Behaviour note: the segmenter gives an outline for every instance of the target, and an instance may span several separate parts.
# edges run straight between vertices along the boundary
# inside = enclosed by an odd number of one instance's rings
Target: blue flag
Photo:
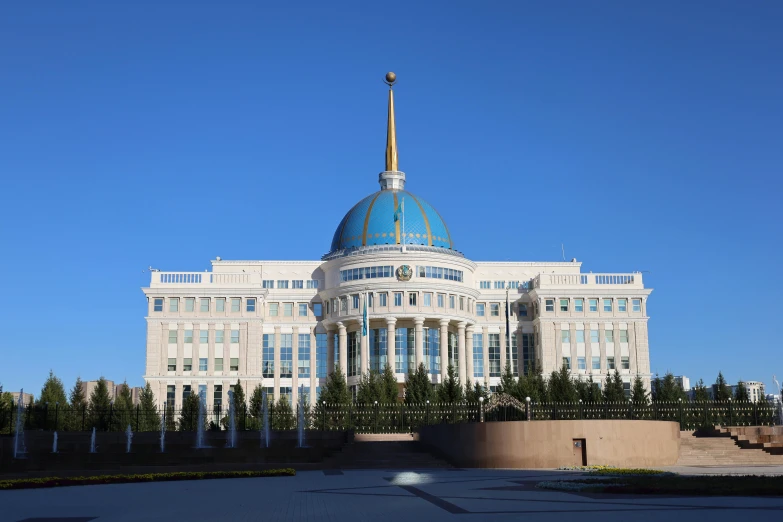
[[[400,217],[403,211],[403,201],[400,201],[400,202],[395,210],[394,215],[394,222],[400,221]]]
[[[367,336],[367,329],[368,325],[367,316],[367,299],[365,295],[365,297],[363,310],[362,331],[362,336]]]

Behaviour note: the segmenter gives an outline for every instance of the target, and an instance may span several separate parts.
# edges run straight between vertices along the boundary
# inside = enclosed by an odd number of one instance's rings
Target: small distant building
[[[753,381],[739,381],[743,383],[748,392],[749,400],[752,402],[757,402],[761,400],[766,398],[765,389],[763,382]],[[735,385],[731,386],[732,394],[736,395],[736,391],[739,385]]]
[[[25,405],[29,405],[33,404],[34,400],[34,395],[29,393],[22,393],[22,403]],[[20,400],[20,392],[10,392],[14,402],[14,404],[18,404]]]
[[[682,391],[688,392],[691,390],[690,383],[690,379],[686,376],[682,375],[684,376],[674,376],[674,379],[677,384],[684,390]]]
[[[132,404],[135,406],[140,403],[140,395],[143,388],[139,387],[129,387],[132,400]],[[114,387],[114,391],[113,400],[115,400],[119,397],[123,390],[126,384],[122,383],[124,384],[119,384]]]
[[[89,402],[91,396],[93,391],[97,387],[99,380],[94,380],[92,381],[84,381],[83,384],[84,395],[87,402]],[[113,401],[116,388],[114,382],[110,380],[105,380],[107,387],[109,396]]]

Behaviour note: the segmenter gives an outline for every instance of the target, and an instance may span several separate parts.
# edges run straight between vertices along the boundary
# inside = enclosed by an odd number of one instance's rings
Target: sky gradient
[[[78,375],[85,380],[107,378],[142,386],[145,355],[145,268],[203,272],[211,259],[317,259],[328,250],[335,227],[351,205],[377,189],[377,176],[384,166],[386,94],[382,76],[391,69],[399,75],[395,94],[400,167],[408,175],[406,188],[430,202],[448,223],[457,249],[473,260],[549,261],[577,257],[586,272],[644,272],[645,285],[654,289],[648,305],[652,370],[713,382],[720,369],[729,381],[762,380],[771,388],[773,374],[783,377],[780,326],[781,193],[783,88],[783,4],[691,1],[630,5],[625,2],[492,2],[298,3],[296,8],[262,7],[259,2],[140,2],[124,6],[79,2],[0,6],[0,235],[3,288],[0,382],[7,389],[38,392],[50,368],[70,387]]]

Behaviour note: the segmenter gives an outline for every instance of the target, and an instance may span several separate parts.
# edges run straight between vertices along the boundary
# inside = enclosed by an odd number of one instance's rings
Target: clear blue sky
[[[262,2],[176,3],[35,2],[0,6],[0,217],[2,285],[0,379],[7,389],[25,388],[37,394],[50,367],[71,386],[76,377],[144,383],[146,268],[204,271],[212,259],[317,259],[328,249],[335,226],[354,202],[377,189],[377,175],[384,167],[386,89],[380,80],[388,69],[398,73],[396,96],[400,166],[408,175],[408,188],[431,202],[448,222],[457,248],[474,260],[560,260],[562,242],[567,256],[582,259],[585,272],[648,271],[652,371],[713,380],[721,369],[729,381],[783,377],[780,334],[783,83],[783,6],[779,2],[692,1],[628,2],[487,2],[297,3],[298,8],[261,7]]]

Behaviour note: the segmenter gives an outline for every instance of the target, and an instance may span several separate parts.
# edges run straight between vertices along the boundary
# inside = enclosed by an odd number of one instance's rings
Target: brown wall
[[[644,467],[674,465],[679,457],[680,427],[676,422],[632,420],[565,420],[561,421],[517,421],[435,425],[420,428],[419,441],[458,467],[497,468],[550,468],[579,464],[579,460],[574,454],[573,439],[585,439],[587,465],[609,465],[621,467]]]

